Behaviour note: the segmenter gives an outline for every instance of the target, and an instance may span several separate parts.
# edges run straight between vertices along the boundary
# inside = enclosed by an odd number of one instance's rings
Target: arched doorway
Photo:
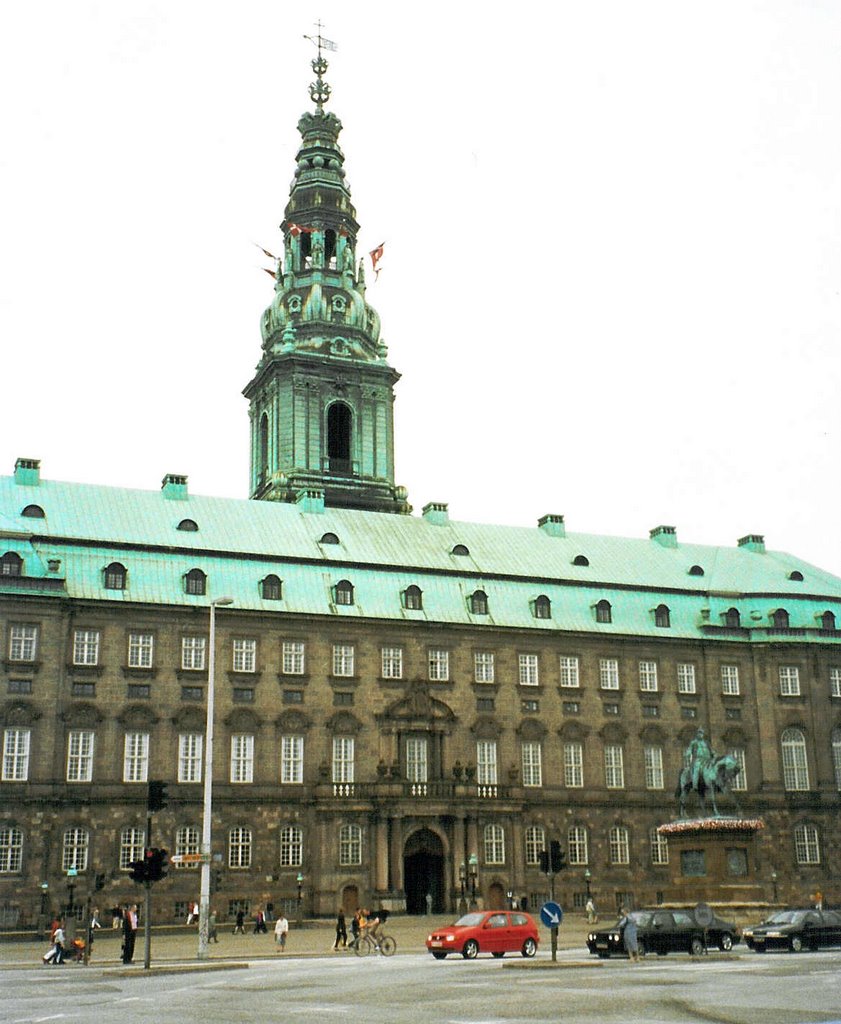
[[[426,827],[413,833],[408,839],[404,848],[404,885],[406,897],[406,911],[410,914],[425,914],[427,910],[427,893],[431,898],[431,913],[443,913],[445,908],[444,865],[444,854],[442,842],[436,834]]]
[[[508,904],[505,891],[500,883],[493,883],[488,887],[487,894],[487,900],[486,909],[502,909],[507,908]]]
[[[359,891],[356,885],[350,884],[343,888],[341,896],[341,907],[346,916],[352,916],[360,906],[359,897]]]

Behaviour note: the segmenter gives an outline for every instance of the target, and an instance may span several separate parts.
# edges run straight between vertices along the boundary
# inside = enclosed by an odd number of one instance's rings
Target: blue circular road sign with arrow
[[[546,927],[555,928],[559,926],[563,919],[563,911],[560,905],[553,901],[548,901],[540,908],[540,917],[542,922]]]

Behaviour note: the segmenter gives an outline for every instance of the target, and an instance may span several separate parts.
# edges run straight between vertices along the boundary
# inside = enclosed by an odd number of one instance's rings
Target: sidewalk
[[[209,960],[221,962],[233,960],[276,959],[305,956],[341,957],[355,954],[349,950],[332,951],[335,934],[334,922],[323,920],[305,921],[300,928],[292,920],[285,953],[277,953],[271,923],[268,934],[233,935],[231,923],[219,925],[219,942],[209,944]],[[429,932],[453,922],[452,916],[416,916],[392,915],[382,930],[396,938],[398,952],[426,952],[425,940]],[[198,937],[196,929],[183,926],[175,935],[169,927],[166,934],[158,933],[153,925],[151,940],[151,963],[174,962],[195,962],[197,958]],[[50,944],[44,940],[7,941],[0,936],[0,968],[30,964],[36,967],[42,967],[41,958]],[[90,965],[100,967],[120,965],[121,932],[108,928],[96,931]],[[586,956],[587,919],[580,915],[567,915],[559,930],[558,949],[576,949]],[[550,932],[537,919],[540,938],[538,958],[550,956]],[[136,940],[134,965],[142,969],[144,958],[144,936],[142,925]],[[82,968],[68,961],[66,969]]]

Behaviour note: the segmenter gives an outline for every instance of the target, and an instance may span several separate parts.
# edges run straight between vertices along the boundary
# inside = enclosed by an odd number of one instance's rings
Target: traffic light
[[[550,842],[550,865],[552,873],[557,873],[566,868],[566,854],[562,849],[559,841],[555,840]]]
[[[154,848],[150,848],[145,851],[145,856],[147,868],[146,874],[149,881],[154,882],[161,880],[167,876],[168,858],[168,851],[164,849]]]
[[[145,883],[148,879],[148,863],[145,855],[143,859],[130,862],[129,866],[130,870],[129,877],[135,882],[140,884]]]
[[[103,873],[98,873],[95,875],[94,886],[96,891],[100,891],[104,888],[106,881],[106,875]]]
[[[148,783],[147,806],[148,813],[161,810],[167,806],[167,784],[161,780],[150,780]]]
[[[222,888],[223,882],[223,873],[221,869],[216,869],[212,872],[211,879],[211,892],[217,893]]]
[[[550,870],[549,855],[547,850],[541,850],[539,853],[539,863],[540,871],[548,875]]]

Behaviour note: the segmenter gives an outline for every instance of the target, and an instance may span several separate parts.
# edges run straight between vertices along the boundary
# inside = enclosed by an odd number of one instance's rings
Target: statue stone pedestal
[[[719,817],[681,820],[659,826],[658,832],[668,839],[671,888],[663,894],[666,901],[683,903],[712,902],[743,903],[767,900],[765,885],[760,879],[757,834],[765,827],[761,818],[729,818]]]

